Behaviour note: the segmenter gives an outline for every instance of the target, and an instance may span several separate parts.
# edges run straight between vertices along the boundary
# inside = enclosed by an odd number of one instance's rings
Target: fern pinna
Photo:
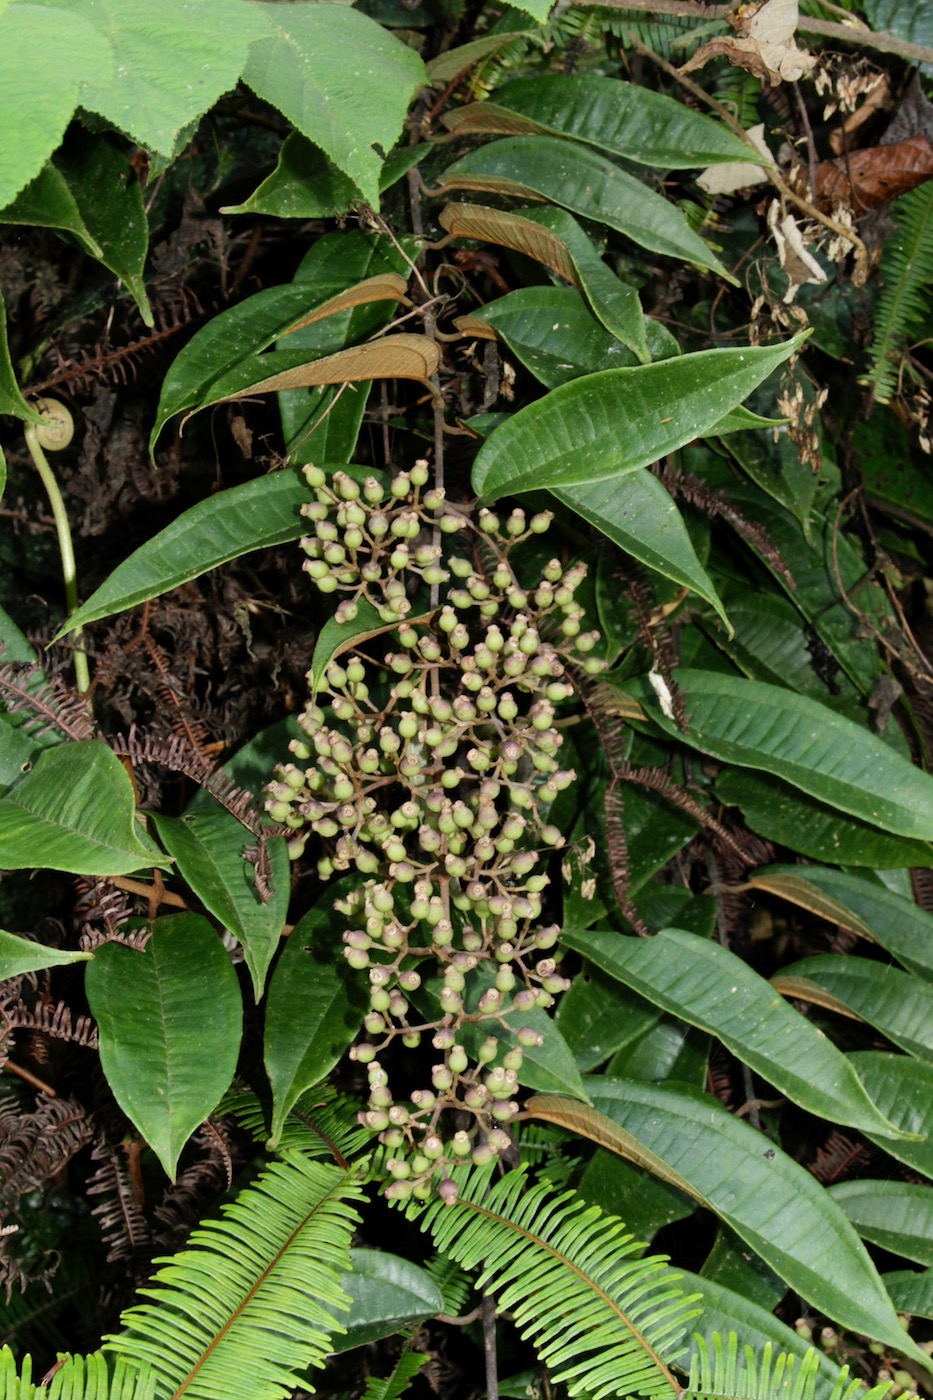
[[[913,330],[922,326],[929,316],[933,300],[930,289],[933,284],[933,184],[927,183],[898,199],[893,209],[898,231],[885,248],[881,265],[884,286],[876,308],[874,339],[870,352],[870,370],[866,378],[878,402],[885,403],[891,399],[899,383],[904,345]]]

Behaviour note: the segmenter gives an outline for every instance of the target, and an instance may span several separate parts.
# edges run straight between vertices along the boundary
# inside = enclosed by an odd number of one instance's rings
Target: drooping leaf
[[[67,232],[77,239],[91,256],[100,258],[103,250],[87,226],[68,182],[56,165],[49,161],[39,173],[2,212],[3,222],[9,224],[45,227]]]
[[[918,1360],[923,1353],[906,1337],[865,1248],[845,1216],[811,1175],[754,1129],[728,1113],[713,1096],[688,1089],[627,1080],[585,1079],[594,1108],[560,1098],[534,1097],[525,1107],[533,1117],[559,1124],[647,1167],[713,1210],[797,1292],[842,1325],[880,1340]]]
[[[319,146],[340,171],[352,180],[370,204],[378,207],[381,159],[374,146],[389,152],[399,137],[411,98],[425,80],[424,65],[416,52],[362,12],[337,4],[280,6],[266,3],[257,6],[266,20],[268,36],[252,44],[243,74],[244,81],[261,97],[279,109],[302,134]]]
[[[768,982],[724,946],[672,927],[648,939],[625,937],[606,930],[563,929],[562,940],[607,972],[667,1012],[718,1037],[739,1059],[805,1110],[832,1121],[884,1135],[899,1136],[896,1129],[872,1102],[844,1055],[815,1027],[778,996]]]
[[[809,866],[775,866],[763,868],[749,877],[752,887],[768,891],[810,910],[819,916],[883,947],[907,969],[918,973],[929,981],[933,980],[933,917],[910,900],[865,877],[824,867]]]
[[[926,1318],[933,1318],[933,1269],[928,1269],[923,1272],[907,1271],[895,1271],[882,1276],[892,1301],[899,1312]]]
[[[135,821],[135,794],[128,774],[112,750],[99,739],[54,746],[40,753],[33,768],[0,801],[0,859],[7,870],[43,867],[86,875],[105,876],[120,875],[152,866],[166,867],[163,855]]]
[[[107,1338],[107,1349],[136,1363],[149,1362],[156,1377],[158,1396],[182,1396],[195,1400],[282,1400],[298,1387],[308,1366],[322,1367],[349,1303],[339,1283],[348,1270],[350,1237],[359,1219],[360,1189],[350,1172],[292,1155],[266,1168],[258,1179],[222,1208],[222,1218],[209,1221],[192,1234],[189,1246],[163,1265],[145,1291],[152,1300],[123,1313],[121,1333]]]
[[[335,1349],[340,1353],[396,1333],[444,1310],[444,1300],[437,1286],[426,1271],[403,1257],[376,1249],[355,1248],[350,1251],[350,1269],[342,1281],[342,1287],[351,1300],[349,1312],[343,1319],[345,1331],[337,1341]]]
[[[588,72],[584,74],[543,74],[511,80],[494,91],[496,105],[529,118],[544,130],[576,139],[655,170],[695,168],[756,158],[760,162],[762,156],[725,126],[677,101],[642,86]],[[456,110],[458,132],[465,110]]]
[[[664,731],[723,761],[772,773],[831,806],[895,834],[923,840],[933,839],[933,779],[903,758],[871,732],[813,700],[782,688],[720,673],[683,669],[674,674],[685,703],[687,731],[683,737],[676,723],[663,714],[650,685],[644,680],[625,686]]]
[[[479,452],[473,468],[473,488],[489,502],[506,493],[543,487],[569,489],[583,484],[614,478],[648,465],[709,430],[801,345],[799,336],[782,344],[758,348],[705,351],[631,368],[604,371],[566,384],[512,416],[490,436]]]
[[[66,10],[43,6],[12,2],[0,14],[0,91],[5,95],[0,108],[0,143],[5,154],[0,179],[0,209],[10,203],[40,172],[60,142],[76,107],[81,86],[89,82],[107,83],[113,76],[114,61],[110,45],[89,18],[72,6]]]
[[[874,1133],[867,1134],[893,1156],[927,1177],[933,1179],[933,1065],[907,1056],[888,1052],[860,1051],[851,1053],[849,1057],[866,1088],[883,1112],[906,1133],[918,1136],[920,1140],[892,1139],[879,1140]]]
[[[459,188],[522,197],[544,198],[583,217],[616,230],[644,249],[713,270],[730,281],[732,277],[676,207],[605,157],[583,145],[551,136],[506,137],[468,153],[445,170],[438,185],[441,192]]]
[[[92,954],[49,947],[0,929],[0,982],[17,976],[51,967],[89,960]]]
[[[128,557],[67,621],[59,636],[98,619],[111,616],[163,594],[220,565],[253,550],[298,539],[306,533],[307,523],[299,516],[300,507],[309,498],[309,489],[300,471],[284,469],[209,497],[191,507]]]
[[[0,413],[12,415],[28,423],[39,423],[43,421],[42,415],[29,405],[22,394],[12,365],[7,334],[7,323],[5,303],[0,291]],[[0,41],[2,38],[2,19],[0,19]],[[4,485],[6,463],[4,459]]]
[[[360,197],[359,191],[352,181],[331,162],[322,151],[298,131],[292,131],[282,144],[275,169],[242,204],[223,206],[220,212],[225,215],[252,214],[283,218],[332,218],[347,212]]]
[[[933,1195],[928,1186],[885,1180],[858,1179],[828,1187],[829,1196],[843,1209],[861,1237],[889,1251],[927,1266],[933,1265]]]
[[[772,985],[785,996],[812,1002],[859,1017],[887,1037],[889,1041],[921,1059],[933,1062],[933,986],[895,967],[850,954],[843,957],[830,954],[810,958],[783,968],[771,980]]]
[[[144,952],[111,941],[99,948],[85,975],[88,999],[99,1028],[101,1065],[118,1103],[155,1152],[168,1176],[173,1179],[179,1154],[194,1130],[207,1118],[229,1086],[236,1067],[242,1028],[242,1004],[234,968],[216,932],[201,915],[185,913],[159,919]]]
[[[270,1145],[278,1143],[287,1114],[303,1092],[324,1080],[359,1032],[367,1004],[364,990],[345,962],[331,890],[296,924],[272,975],[268,991],[264,1051],[264,1063],[273,1094],[273,1106]]]
[[[207,910],[239,941],[244,953],[257,1001],[261,998],[267,972],[285,923],[290,895],[290,866],[285,839],[280,836],[268,838],[265,844],[271,897],[264,903],[257,888],[254,865],[244,858],[244,848],[256,844],[250,833],[232,814],[214,802],[177,818],[153,813],[156,832],[175,862],[177,870]]]

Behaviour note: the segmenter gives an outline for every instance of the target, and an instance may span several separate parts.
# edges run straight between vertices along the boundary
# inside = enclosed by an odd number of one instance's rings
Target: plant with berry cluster
[[[447,502],[442,487],[428,488],[428,463],[421,461],[388,484],[305,468],[315,498],[303,508],[315,531],[303,540],[306,571],[324,593],[342,592],[337,621],[353,622],[364,599],[382,624],[385,647],[374,653],[362,643],[328,665],[320,691],[299,717],[303,736],[290,744],[295,762],[280,767],[266,799],[269,814],[290,829],[293,858],[316,836],[322,879],[355,869],[363,880],[334,904],[345,923],[344,956],[369,982],[369,1008],[351,1057],[368,1070],[370,1099],[361,1116],[387,1149],[388,1195],[427,1197],[437,1179],[442,1196],[457,1194],[447,1170],[460,1159],[483,1165],[508,1148],[524,1053],[541,1045],[540,1014],[527,1024],[532,1008],[546,1009],[568,984],[554,955],[560,928],[547,920],[548,858],[565,840],[548,816],[551,803],[576,777],[560,765],[559,712],[575,694],[570,667],[596,674],[598,633],[584,630],[584,611],[576,595],[587,570],[549,560],[532,587],[520,580],[515,554],[519,545],[549,528],[551,516],[514,510],[504,519],[483,508],[476,516]],[[429,1083],[396,1102],[382,1057],[395,1041],[414,1051],[428,1035],[436,1055]],[[469,552],[444,551],[453,535],[470,540]]]

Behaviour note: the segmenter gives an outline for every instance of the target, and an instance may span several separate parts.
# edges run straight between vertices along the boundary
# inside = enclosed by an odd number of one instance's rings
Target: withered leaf
[[[362,345],[350,347],[332,355],[297,366],[245,387],[217,402],[223,402],[265,392],[395,378],[428,381],[438,368],[441,356],[437,345],[426,337],[414,334],[395,334]]]
[[[400,301],[405,297],[408,282],[398,274],[389,272],[370,277],[330,298],[299,319],[281,334],[287,335],[323,319],[358,306],[381,300],[393,300]]]
[[[847,204],[858,215],[897,198],[933,177],[933,142],[926,135],[917,135],[897,143],[863,149],[816,165],[814,203],[822,210],[829,212],[838,204]]]

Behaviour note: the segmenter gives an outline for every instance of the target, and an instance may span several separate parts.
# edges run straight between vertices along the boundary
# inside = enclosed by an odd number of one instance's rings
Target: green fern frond
[[[744,1347],[744,1358],[740,1363],[736,1333],[730,1333],[726,1348],[717,1334],[712,1339],[712,1355],[705,1339],[697,1336],[688,1383],[682,1394],[682,1400],[762,1400],[815,1400],[819,1369],[819,1354],[812,1348],[802,1359],[782,1351],[773,1357],[771,1343],[766,1343],[759,1362],[749,1345]],[[860,1380],[848,1380],[848,1366],[843,1366],[826,1400],[881,1400],[890,1388],[890,1381],[866,1390]]]
[[[438,1289],[444,1301],[443,1312],[448,1316],[456,1316],[466,1311],[466,1304],[473,1290],[473,1279],[455,1261],[441,1254],[435,1254],[423,1267]]]
[[[699,1312],[677,1286],[678,1277],[663,1258],[641,1256],[642,1246],[626,1233],[621,1222],[586,1204],[571,1191],[557,1196],[546,1183],[529,1187],[525,1171],[514,1171],[490,1185],[491,1170],[454,1172],[459,1197],[451,1206],[440,1200],[408,1209],[433,1236],[436,1247],[467,1268],[482,1266],[477,1286],[496,1295],[500,1308],[509,1309],[521,1335],[532,1339],[542,1361],[554,1370],[554,1380],[564,1382],[571,1396],[585,1393],[589,1400],[620,1394],[672,1398],[680,1391],[663,1357],[681,1353],[686,1326]]]
[[[365,1152],[375,1135],[370,1129],[358,1124],[359,1102],[346,1095],[339,1095],[331,1086],[324,1084],[303,1094],[292,1108],[276,1148],[276,1152],[297,1151],[307,1158],[352,1161]],[[218,1115],[231,1114],[242,1128],[258,1143],[265,1143],[269,1134],[267,1106],[250,1090],[230,1090],[217,1110]]]
[[[603,12],[606,31],[616,37],[624,47],[632,47],[635,41],[666,59],[684,58],[684,49],[697,45],[701,36],[708,38],[714,33],[721,33],[723,26],[719,24],[701,26],[691,17],[679,17],[671,15],[648,15],[643,11],[633,10],[628,16],[616,8]]]
[[[0,1349],[0,1397],[4,1400],[152,1400],[155,1395],[155,1382],[148,1368],[138,1369],[119,1359],[111,1369],[105,1356],[99,1352],[86,1356],[65,1356],[47,1387],[33,1382],[31,1358],[26,1356],[19,1371],[11,1350],[5,1346]]]
[[[363,1194],[351,1173],[289,1153],[282,1162],[274,1163],[232,1203],[223,1207],[223,1218],[208,1222],[191,1235],[188,1247],[168,1261],[142,1293],[156,1301],[132,1307],[122,1318],[125,1331],[106,1339],[106,1348],[133,1362],[150,1364],[156,1379],[156,1400],[181,1395],[189,1400],[284,1400],[296,1387],[307,1366],[322,1365],[333,1333],[343,1329],[334,1314],[350,1306],[339,1282],[349,1267],[349,1240],[359,1216],[349,1203]]]
[[[895,202],[892,213],[897,225],[897,235],[886,245],[881,261],[880,272],[884,285],[875,313],[875,336],[870,352],[870,371],[863,381],[871,385],[876,401],[887,403],[896,389],[902,349],[913,330],[928,322],[933,308],[933,183],[928,182]]]
[[[401,1355],[391,1375],[385,1379],[370,1378],[363,1396],[361,1400],[398,1400],[407,1390],[417,1373],[429,1359],[427,1354],[405,1350]]]

